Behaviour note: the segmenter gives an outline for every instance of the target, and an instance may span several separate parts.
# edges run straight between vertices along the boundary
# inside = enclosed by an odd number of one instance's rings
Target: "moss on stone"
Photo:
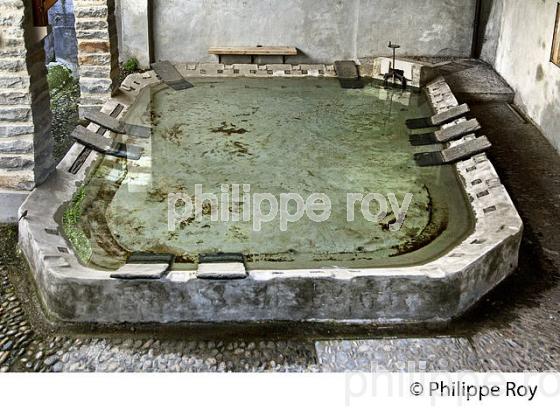
[[[139,62],[137,58],[134,57],[130,57],[123,65],[123,69],[129,72],[134,72],[138,70],[139,66]]]
[[[82,186],[77,192],[71,202],[70,206],[64,211],[62,224],[65,236],[71,243],[77,256],[82,263],[87,263],[91,257],[92,253],[92,250],[90,242],[86,234],[81,227],[80,221],[81,217],[83,203],[86,196],[85,190]]]
[[[51,91],[55,91],[64,89],[67,87],[77,83],[77,80],[73,78],[72,73],[69,69],[61,65],[53,65],[49,67],[47,77],[48,84]]]
[[[80,94],[79,83],[77,79],[73,77],[70,70],[62,66],[53,65],[49,67],[47,79],[49,85],[51,101],[51,109],[53,116],[51,125],[54,142],[54,155],[56,160],[60,161],[64,156],[73,143],[71,133],[78,123],[79,119],[78,112],[78,102]]]

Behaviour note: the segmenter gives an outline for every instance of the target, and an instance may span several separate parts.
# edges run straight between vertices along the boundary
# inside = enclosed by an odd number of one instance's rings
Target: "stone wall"
[[[46,79],[45,56],[42,41],[35,41],[31,11],[31,0],[0,0],[0,7],[0,221],[12,221],[15,216],[13,207],[23,200],[27,192],[44,181],[54,168],[52,153],[50,98]]]
[[[481,58],[493,64],[497,72],[506,80],[516,93],[515,102],[535,123],[556,149],[560,153],[560,67],[550,62],[558,0],[529,1],[525,0],[483,0],[487,11],[487,24],[483,27],[484,41],[481,52]]]
[[[118,45],[116,25],[114,14],[115,6],[115,0],[74,0],[76,35],[78,43],[78,57],[81,95],[80,106],[80,113],[89,110],[98,110],[111,95],[117,86],[119,69],[118,62]]]

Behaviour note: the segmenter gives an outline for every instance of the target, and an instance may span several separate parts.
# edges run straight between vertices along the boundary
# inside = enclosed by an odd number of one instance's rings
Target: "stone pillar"
[[[134,57],[138,59],[140,68],[146,69],[150,67],[150,8],[149,2],[152,0],[121,0],[120,5],[120,19],[121,29],[120,56],[123,62],[129,58]]]
[[[51,7],[48,13],[49,19],[49,23],[52,27],[52,34],[46,38],[46,50],[48,61],[56,61],[64,65],[72,70],[73,75],[78,76],[77,49],[77,42],[75,32],[75,20],[73,0],[60,0]]]
[[[43,41],[36,41],[31,8],[31,0],[0,0],[0,222],[15,222],[17,210],[29,191],[44,181],[54,168],[52,152],[50,97],[46,78],[45,57]]]
[[[118,44],[115,15],[115,0],[75,0],[74,3],[76,35],[78,43],[78,61],[79,65],[81,97],[80,104],[80,115],[89,110],[98,110],[117,88],[119,71],[118,60]]]

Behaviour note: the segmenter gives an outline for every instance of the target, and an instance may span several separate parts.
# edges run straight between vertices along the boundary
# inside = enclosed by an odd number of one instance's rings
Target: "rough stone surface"
[[[93,153],[77,175],[66,172],[81,149],[78,145],[65,158],[57,173],[42,187],[34,191],[22,208],[31,215],[43,214],[43,219],[25,218],[20,222],[20,243],[31,265],[43,300],[49,312],[62,320],[100,323],[161,322],[310,321],[361,321],[380,324],[425,323],[440,323],[458,316],[508,275],[516,265],[522,224],[508,195],[488,159],[483,155],[456,164],[466,193],[470,198],[476,221],[476,231],[447,254],[422,266],[378,269],[331,269],[273,271],[250,271],[244,281],[207,281],[196,278],[196,271],[174,271],[157,281],[126,281],[110,280],[110,272],[97,271],[79,264],[74,254],[59,251],[65,245],[64,238],[45,229],[45,204],[57,210],[62,202],[71,200],[76,188],[85,178],[87,165],[96,158]],[[436,115],[459,104],[442,78],[427,86],[427,93]],[[138,74],[129,76],[122,84],[120,102],[128,107],[143,89],[158,80],[148,72],[148,77]],[[291,65],[267,65],[267,75],[291,72],[295,67]],[[224,65],[206,64],[197,71],[222,70]],[[388,289],[401,295],[388,305],[386,296]],[[110,112],[116,100],[104,105],[104,112]],[[224,295],[217,304],[213,299],[215,294]],[[149,294],[149,298],[137,298],[138,292]],[[312,297],[301,290],[311,288]],[[76,299],[75,294],[91,296]],[[484,190],[488,195],[477,195]],[[101,292],[104,297],[95,297]]]
[[[52,28],[52,32],[45,40],[45,49],[48,62],[55,61],[71,69],[74,74],[78,73],[77,50],[77,44],[75,30],[75,16],[72,0],[67,0],[63,2],[61,1],[56,2],[51,8],[48,13],[49,17],[49,22]]]
[[[236,332],[198,328],[184,331],[165,329],[103,329],[96,333],[94,329],[50,327],[43,317],[34,292],[27,280],[27,265],[17,253],[17,234],[15,227],[0,226],[0,371],[203,371],[347,371],[367,369],[417,371],[461,369],[504,372],[560,370],[559,312],[560,296],[560,238],[557,225],[549,222],[560,217],[560,167],[557,154],[535,127],[521,118],[505,104],[470,106],[493,144],[490,155],[525,222],[525,232],[521,248],[519,268],[464,317],[440,329],[415,331],[412,338],[404,331],[389,331],[364,327],[353,328],[328,326],[319,330],[312,326],[254,330],[244,328]]]
[[[484,0],[484,18],[481,27],[481,33],[484,37],[482,43],[481,58],[491,63],[497,72],[506,80],[516,93],[515,104],[535,122],[557,151],[560,152],[560,103],[560,67],[551,62],[552,44],[558,5],[558,0],[527,1],[521,0]]]
[[[481,368],[478,356],[474,348],[467,338],[444,338],[394,338],[366,340],[318,341],[315,345],[321,370],[333,372],[343,372],[348,371],[371,372],[387,371],[392,372],[428,372],[441,371],[446,372],[465,371]]]
[[[471,47],[475,5],[475,0],[418,0],[413,2],[402,0],[331,0],[316,2],[305,0],[291,0],[273,3],[254,0],[215,0],[210,8],[205,0],[154,2],[154,51],[156,61],[169,60],[176,63],[196,61],[217,61],[217,56],[208,56],[208,48],[213,46],[268,45],[281,45],[297,47],[300,51],[300,55],[286,59],[291,63],[331,63],[336,60],[353,59],[365,56],[391,55],[387,45],[389,40],[400,41],[402,55],[438,55],[469,56]],[[121,17],[122,32],[128,40],[127,48],[139,53],[146,52],[145,0],[126,0],[122,2],[122,14],[134,7],[138,12]],[[140,60],[146,60],[145,55],[140,55]],[[175,18],[179,14],[185,18]]]
[[[509,86],[491,66],[479,60],[469,59],[460,59],[444,64],[440,64],[437,69],[440,74],[444,76],[457,98],[464,102],[472,103],[487,102],[513,102],[514,98],[514,92]]]
[[[75,26],[78,48],[78,60],[80,76],[80,86],[81,92],[80,113],[92,110],[99,110],[105,101],[109,99],[117,87],[118,77],[118,50],[117,29],[114,15],[115,5],[115,0],[74,0]]]
[[[18,209],[7,209],[19,204],[20,190],[30,190],[36,185],[42,183],[54,168],[50,128],[50,115],[48,85],[46,81],[45,54],[41,43],[33,43],[30,29],[33,25],[29,2],[17,1],[0,2],[0,45],[2,52],[0,59],[0,189],[4,190],[13,189],[13,196],[6,191],[0,204],[3,209],[0,222],[12,221]]]

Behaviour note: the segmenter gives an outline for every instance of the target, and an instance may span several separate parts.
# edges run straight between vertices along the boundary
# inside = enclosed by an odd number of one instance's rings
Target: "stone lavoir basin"
[[[337,79],[196,79],[191,82],[196,86],[188,91],[177,92],[163,85],[146,89],[126,118],[128,122],[152,127],[152,138],[134,142],[144,148],[144,158],[137,161],[108,157],[102,158],[72,207],[67,212],[65,229],[83,263],[105,269],[119,269],[133,252],[166,253],[176,255],[175,266],[192,269],[199,255],[219,252],[244,254],[250,269],[321,268],[342,263],[350,267],[390,266],[416,263],[433,258],[461,240],[474,226],[473,217],[452,166],[421,168],[415,165],[404,123],[407,117],[428,115],[429,107],[421,94],[394,92],[375,86],[342,92]],[[278,199],[282,193],[294,193],[305,199],[314,193],[324,193],[330,200],[331,213],[326,221],[316,222],[305,216],[281,229],[279,216],[255,229],[253,217],[234,221],[234,212],[241,214],[254,203],[254,194],[267,193]],[[408,192],[413,195],[405,221],[400,230],[390,230],[397,218],[391,209],[377,221],[369,222],[362,215],[359,201],[354,207],[354,221],[347,221],[348,193],[394,193],[400,205]],[[224,185],[229,196],[227,218],[212,218],[211,207],[221,207],[221,201],[204,202],[202,217],[184,221],[173,230],[169,230],[168,197],[170,193],[188,194],[194,199],[197,184],[200,191],[220,197]],[[247,197],[233,200],[233,188],[250,187]],[[260,207],[268,215],[270,205],[267,200]],[[380,206],[373,202],[371,212],[376,215]],[[296,214],[296,203],[291,201],[290,214]],[[80,214],[74,221],[68,214]]]
[[[424,93],[387,89],[371,83],[358,90],[343,90],[334,78],[188,78],[195,87],[175,92],[150,73],[128,77],[120,94],[103,108],[128,123],[152,128],[149,139],[108,134],[144,151],[138,160],[99,155],[76,143],[48,182],[35,190],[21,208],[20,239],[47,310],[58,320],[104,323],[168,322],[316,321],[375,324],[444,322],[460,315],[515,268],[522,227],[518,214],[484,153],[454,165],[420,168],[412,158],[419,148],[410,146],[404,120],[428,115],[458,104],[443,79],[428,85]],[[280,217],[265,221],[255,230],[255,193],[279,199],[283,193],[297,194],[304,199],[319,193],[330,198],[330,216],[320,223],[305,216],[282,226]],[[393,229],[400,220],[391,207],[376,221],[365,220],[359,201],[352,204],[354,219],[348,221],[348,193],[394,195],[399,205],[410,194],[410,204],[400,229]],[[201,215],[181,218],[185,202],[175,198],[193,198],[202,191],[219,199],[201,202]],[[270,202],[260,202],[261,211],[271,212]],[[52,216],[39,218],[45,207]],[[236,187],[250,196],[235,195]],[[294,201],[286,209],[296,213]],[[250,206],[249,219],[241,217]]]

